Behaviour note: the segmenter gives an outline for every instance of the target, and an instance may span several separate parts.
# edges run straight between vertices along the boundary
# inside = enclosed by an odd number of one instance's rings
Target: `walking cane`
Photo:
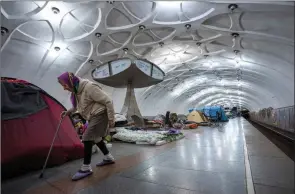
[[[42,170],[40,175],[39,178],[43,178],[43,174],[47,164],[48,160],[50,156],[50,154],[52,150],[55,140],[57,136],[62,122],[64,118],[64,116],[61,116],[61,118],[59,122],[58,126],[53,139],[51,145],[46,159]]]

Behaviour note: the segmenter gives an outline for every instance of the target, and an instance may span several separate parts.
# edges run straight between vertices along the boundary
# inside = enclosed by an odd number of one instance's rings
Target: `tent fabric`
[[[224,111],[222,107],[220,106],[207,106],[209,107],[204,107],[203,109],[204,115],[210,118],[210,119],[217,120],[218,115],[216,114],[220,114],[220,121],[227,122],[228,120],[227,116],[226,116]]]
[[[202,112],[205,117],[206,120],[206,117],[211,119],[212,120],[217,120],[217,111],[220,114],[221,118],[220,122],[221,121],[226,122],[228,121],[227,115],[226,117],[224,110],[222,106],[204,106],[206,107],[198,108],[191,108],[188,110],[190,113],[194,111],[198,111]]]
[[[41,170],[44,163],[59,122],[61,112],[66,109],[57,101],[43,91],[39,94],[48,107],[35,113],[25,117],[1,121],[1,157],[2,179],[6,179],[27,173],[34,170]],[[63,121],[53,147],[47,166],[51,167],[56,165],[60,165],[68,161],[81,158],[83,157],[83,145],[80,140],[69,117],[65,117]]]
[[[6,120],[20,118],[36,113],[48,107],[47,106],[47,105],[40,95],[40,89],[35,87],[31,85],[27,85],[19,83],[12,83],[4,81],[2,82],[1,83],[1,120]]]
[[[187,121],[192,121],[198,123],[207,122],[202,115],[203,115],[202,112],[196,111],[192,111],[187,117]]]
[[[188,112],[191,113],[193,111],[198,111],[203,112],[204,108],[202,107],[195,108],[197,107],[188,109]]]
[[[194,108],[189,108],[191,109],[188,109],[189,114],[190,113],[195,110]]]
[[[200,115],[202,119],[203,120],[205,121],[203,122],[209,122],[208,118],[202,113],[204,112],[199,111]]]

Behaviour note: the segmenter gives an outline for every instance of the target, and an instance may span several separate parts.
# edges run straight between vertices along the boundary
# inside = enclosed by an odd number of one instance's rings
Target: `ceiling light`
[[[95,36],[98,38],[102,36],[102,34],[100,33],[95,33]]]
[[[186,29],[190,29],[191,28],[191,24],[186,24],[185,27]]]
[[[107,1],[107,3],[112,4],[114,4],[114,1]]]
[[[140,25],[139,28],[140,30],[144,30],[146,27],[144,25]]]
[[[58,8],[54,7],[52,7],[52,10],[54,14],[56,14],[60,13],[60,10]]]
[[[192,68],[191,70],[190,68],[189,72],[193,72]]]
[[[231,12],[238,8],[238,5],[236,4],[231,4],[227,6],[229,7],[228,8]]]
[[[197,42],[196,44],[197,46],[201,46],[202,43],[201,42]]]
[[[4,36],[7,34],[8,34],[9,30],[6,28],[2,26],[1,27],[1,35]]]
[[[87,61],[92,64],[92,63],[95,61],[91,59],[89,60]]]
[[[123,50],[125,53],[126,55],[129,49],[127,48],[123,48]]]
[[[204,58],[206,58],[210,55],[204,55]]]
[[[56,51],[60,51],[60,47],[54,47],[55,52]]]
[[[232,33],[231,35],[235,38],[239,37],[239,33]]]
[[[161,42],[159,44],[161,48],[164,44],[165,43]]]

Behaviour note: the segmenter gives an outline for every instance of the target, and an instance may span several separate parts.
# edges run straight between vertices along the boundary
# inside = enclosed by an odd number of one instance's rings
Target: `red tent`
[[[6,179],[32,171],[41,169],[44,163],[59,122],[61,112],[66,109],[56,100],[44,91],[31,83],[21,80],[1,78],[1,163],[2,179]],[[64,119],[53,147],[47,166],[49,167],[62,164],[68,161],[83,157],[83,145],[80,141],[78,136],[75,130],[71,119],[68,117]]]

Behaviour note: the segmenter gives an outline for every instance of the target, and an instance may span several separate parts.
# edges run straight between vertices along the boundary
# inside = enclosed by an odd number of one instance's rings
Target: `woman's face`
[[[73,91],[72,88],[71,88],[65,83],[61,80],[59,80],[57,81],[61,84],[65,91],[66,90],[72,92]]]

